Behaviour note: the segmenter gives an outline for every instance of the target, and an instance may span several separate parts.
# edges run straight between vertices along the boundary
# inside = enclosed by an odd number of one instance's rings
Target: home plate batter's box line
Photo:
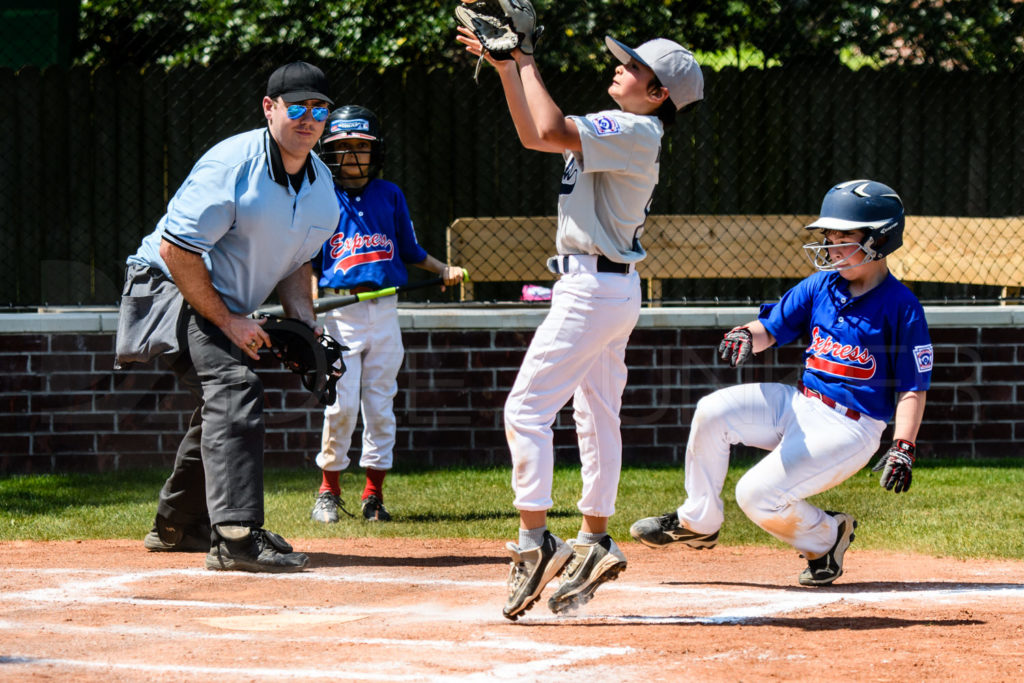
[[[189,674],[208,676],[227,674],[234,677],[244,675],[256,678],[322,678],[368,680],[423,680],[426,675],[433,681],[488,681],[496,679],[524,680],[531,673],[548,675],[556,667],[570,666],[582,661],[597,661],[603,657],[629,654],[635,651],[629,647],[572,646],[502,637],[498,636],[488,640],[461,641],[343,637],[331,639],[336,644],[379,645],[389,647],[408,647],[421,654],[426,648],[434,648],[446,656],[453,651],[476,649],[509,651],[528,655],[512,663],[501,663],[491,666],[482,666],[480,671],[458,676],[440,676],[421,663],[412,664],[391,658],[393,665],[418,672],[409,674],[392,674],[375,670],[371,672],[356,672],[348,668],[342,672],[319,669],[243,669],[216,667],[165,666],[124,662],[98,662],[63,658],[59,659],[32,656],[24,653],[0,657],[0,664],[34,666],[53,666],[160,673]],[[94,637],[97,632],[117,636],[156,637],[166,640],[183,639],[190,641],[197,639],[251,641],[252,635],[240,633],[183,632],[179,630],[150,627],[113,626],[93,627],[58,624],[35,625],[32,629],[60,635]],[[323,643],[322,636],[308,637],[274,637],[270,642]],[[17,629],[25,626],[8,621],[0,621],[0,629]]]
[[[461,650],[476,649],[553,654],[571,651],[590,657],[627,654],[633,650],[627,646],[596,646],[568,645],[494,635],[486,639],[478,638],[457,641],[433,639],[338,636],[331,636],[331,643],[357,645],[408,646],[420,648],[434,648],[448,652],[453,648]],[[168,640],[180,639],[191,640],[202,639],[251,642],[253,635],[237,631],[214,632],[173,629],[151,626],[137,626],[115,625],[89,626],[60,623],[33,624],[29,625],[9,620],[1,620],[0,630],[17,630],[29,626],[36,631],[79,637],[94,637],[97,633],[121,636],[158,637]],[[323,634],[303,636],[276,634],[268,637],[279,643],[324,643]]]
[[[811,590],[796,595],[787,587],[767,591],[669,587],[656,585],[612,584],[601,589],[603,593],[629,592],[686,598],[681,606],[693,610],[699,607],[726,608],[714,615],[685,617],[582,615],[573,619],[626,619],[643,623],[673,623],[664,621],[676,619],[679,623],[734,622],[768,617],[777,614],[815,607],[840,601],[870,603],[881,602],[936,603],[951,604],[983,598],[1024,599],[1024,585],[1012,584],[965,585],[952,583],[950,588],[902,591],[858,592],[823,592]],[[211,574],[193,568],[112,574],[104,570],[99,580],[70,583],[60,587],[39,589],[18,593],[0,594],[0,600],[15,599],[39,602],[93,604],[104,603],[269,611],[282,610],[279,606],[236,603],[109,597],[83,594],[88,590],[119,588],[126,584],[168,576],[189,575],[217,580],[239,576],[225,573]],[[504,585],[493,581],[432,579],[393,576],[311,573],[280,575],[261,575],[252,579],[315,582],[415,584],[455,587],[484,587],[501,591]],[[351,607],[319,607],[306,609],[293,607],[287,613],[314,614],[351,614]],[[361,612],[410,614],[409,607],[396,608],[361,608]],[[440,620],[444,618],[445,610],[428,610],[424,616]],[[82,570],[64,570],[65,574],[82,575]],[[785,590],[783,600],[772,597]],[[532,621],[541,615],[525,615]],[[466,615],[459,611],[459,619]]]
[[[144,672],[152,675],[173,674],[178,677],[192,675],[203,677],[224,676],[231,680],[241,677],[250,677],[255,680],[322,679],[343,680],[398,681],[423,681],[428,679],[436,683],[454,682],[491,681],[496,679],[525,680],[524,676],[543,671],[549,676],[553,667],[562,667],[576,663],[580,658],[563,658],[496,667],[483,671],[465,675],[439,675],[429,670],[406,674],[389,674],[376,670],[368,672],[355,672],[348,668],[340,672],[322,668],[312,669],[289,669],[182,666],[164,667],[150,664],[113,662],[97,662],[69,659],[37,658],[21,655],[0,656],[0,665],[15,665],[57,667],[62,669],[81,668],[105,671],[129,671]]]

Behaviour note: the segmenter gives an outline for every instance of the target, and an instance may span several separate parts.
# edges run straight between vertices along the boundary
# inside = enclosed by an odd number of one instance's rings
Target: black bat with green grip
[[[314,301],[314,312],[318,314],[364,301],[389,296],[397,295],[403,292],[444,284],[443,278],[440,276],[420,282],[390,287],[356,294],[321,298]],[[259,310],[258,314],[280,316],[284,314],[283,306],[276,306]],[[463,282],[469,282],[469,272],[464,270]]]

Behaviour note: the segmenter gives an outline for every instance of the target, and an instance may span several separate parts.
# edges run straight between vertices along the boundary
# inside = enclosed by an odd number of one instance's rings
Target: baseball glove
[[[262,328],[271,339],[270,351],[286,369],[300,375],[304,387],[311,392],[322,405],[331,405],[336,397],[335,387],[337,380],[346,372],[342,354],[347,348],[326,334],[318,338],[307,324],[297,319],[263,316],[266,320]]]
[[[512,51],[518,48],[525,54],[533,54],[535,46],[543,31],[543,27],[536,25],[536,13],[530,0],[462,0],[454,11],[456,19],[474,33],[486,53],[499,60],[510,59]],[[483,52],[473,75],[476,81],[483,61]]]

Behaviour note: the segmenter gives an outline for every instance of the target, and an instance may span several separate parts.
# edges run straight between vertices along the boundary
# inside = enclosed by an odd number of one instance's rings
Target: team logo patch
[[[594,126],[596,130],[596,134],[600,136],[621,134],[622,130],[618,121],[611,117],[606,115],[594,115],[587,117]]]
[[[369,121],[365,119],[354,119],[350,120],[336,120],[331,122],[330,129],[331,133],[342,131],[353,132],[351,131],[365,132],[369,132]]]
[[[933,348],[930,343],[929,345],[917,346],[913,347],[913,354],[918,373],[931,372],[933,365]]]

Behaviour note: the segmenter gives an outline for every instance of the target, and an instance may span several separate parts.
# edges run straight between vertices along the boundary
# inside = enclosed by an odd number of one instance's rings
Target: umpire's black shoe
[[[174,524],[161,515],[157,514],[152,529],[144,539],[144,546],[148,551],[165,552],[208,552],[211,547],[211,529],[208,522],[204,522],[186,525]]]
[[[300,571],[309,564],[308,556],[302,553],[293,552],[293,548],[280,536],[261,528],[241,525],[215,525],[214,530],[215,541],[206,558],[206,568],[214,570],[231,570],[276,573]]]
[[[844,513],[827,511],[827,513],[835,518],[839,524],[836,541],[827,553],[821,557],[808,561],[808,566],[799,576],[799,584],[807,586],[818,586],[830,584],[843,573],[843,563],[844,555],[855,537],[854,530],[858,524],[853,517]]]

